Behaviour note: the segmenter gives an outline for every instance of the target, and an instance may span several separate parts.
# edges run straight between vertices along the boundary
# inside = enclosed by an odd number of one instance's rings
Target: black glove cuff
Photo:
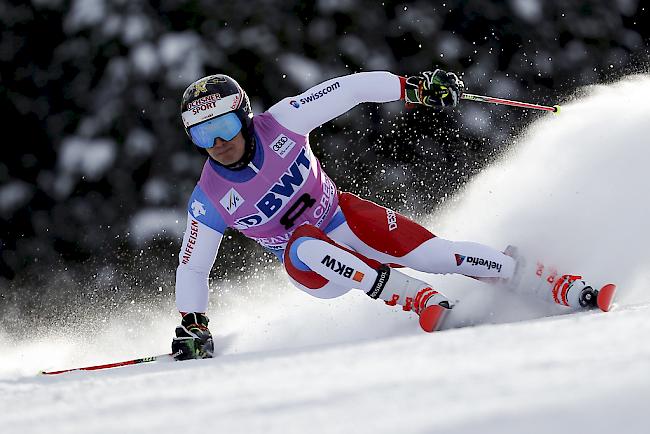
[[[196,327],[200,329],[208,329],[209,318],[202,313],[192,312],[193,313],[188,313],[183,316],[181,323],[181,325],[189,329]]]

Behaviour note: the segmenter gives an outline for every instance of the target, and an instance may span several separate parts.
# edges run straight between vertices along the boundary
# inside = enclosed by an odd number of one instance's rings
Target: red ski
[[[603,312],[607,312],[611,309],[615,295],[616,291],[616,285],[612,284],[606,284],[598,291],[597,298],[597,305]]]

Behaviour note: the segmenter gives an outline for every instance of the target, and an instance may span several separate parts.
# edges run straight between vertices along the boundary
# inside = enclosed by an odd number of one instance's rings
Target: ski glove
[[[207,326],[209,321],[208,317],[201,313],[186,313],[183,317],[180,325],[176,327],[175,332],[176,336],[172,342],[172,352],[176,360],[200,359],[213,357],[214,347],[212,336]]]
[[[405,99],[408,107],[409,104],[421,104],[430,107],[439,106],[450,106],[452,107],[457,105],[464,90],[464,83],[460,80],[456,74],[439,69],[432,72],[426,71],[418,75],[408,77],[405,84]]]

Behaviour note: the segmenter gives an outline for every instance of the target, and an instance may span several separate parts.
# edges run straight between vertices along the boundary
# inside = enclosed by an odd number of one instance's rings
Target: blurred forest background
[[[186,216],[186,204],[204,162],[184,134],[179,115],[180,94],[189,83],[206,74],[227,73],[243,84],[257,114],[280,99],[335,76],[370,70],[386,70],[406,75],[437,67],[460,73],[470,92],[553,105],[570,99],[581,86],[609,81],[630,73],[647,71],[650,24],[647,2],[636,0],[472,0],[412,1],[321,0],[310,2],[255,0],[236,2],[189,0],[0,0],[0,109],[3,139],[0,151],[0,306],[3,325],[29,313],[52,319],[66,313],[52,306],[94,304],[109,309],[136,299],[173,299],[173,278]],[[339,187],[390,206],[413,218],[432,212],[459,187],[507,148],[524,126],[541,114],[465,101],[455,110],[404,109],[401,103],[363,105],[311,133],[312,148]],[[233,231],[225,239],[213,276],[234,283],[275,260]]]

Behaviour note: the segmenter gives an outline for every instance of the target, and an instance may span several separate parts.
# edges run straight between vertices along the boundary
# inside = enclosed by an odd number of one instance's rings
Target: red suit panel
[[[339,194],[339,204],[349,226],[353,233],[361,240],[374,249],[392,256],[401,257],[412,251],[426,241],[436,236],[423,227],[398,213],[369,201],[360,198],[348,192]]]

